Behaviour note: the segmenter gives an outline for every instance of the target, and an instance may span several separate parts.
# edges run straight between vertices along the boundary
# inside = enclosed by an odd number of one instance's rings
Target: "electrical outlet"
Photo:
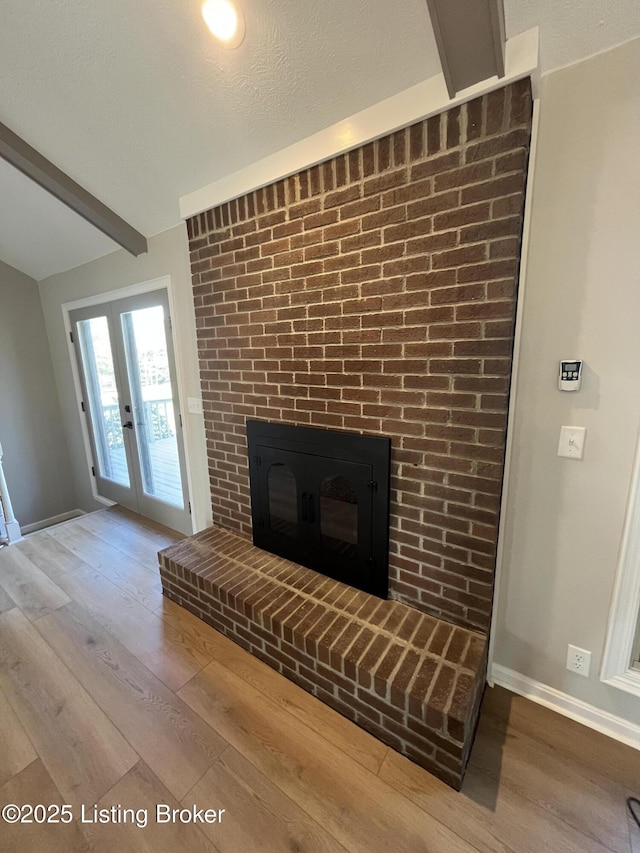
[[[591,652],[569,644],[568,649],[566,668],[570,671],[585,677],[589,676],[591,657]]]

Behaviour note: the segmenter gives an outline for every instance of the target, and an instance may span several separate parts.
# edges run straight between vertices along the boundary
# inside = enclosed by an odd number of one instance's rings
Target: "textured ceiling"
[[[29,0],[2,0],[0,15],[0,120],[148,237],[178,223],[178,198],[441,71],[425,0],[321,0],[241,0],[247,24],[247,36],[239,49],[229,52],[218,47],[202,23],[199,0]],[[6,166],[0,170],[0,258],[39,279],[110,251],[113,245],[36,188],[30,192],[21,176],[11,177]],[[539,24],[543,73],[640,34],[640,4],[635,0],[536,0],[505,0],[508,36]]]
[[[0,260],[38,280],[58,271],[69,269],[114,251],[119,248],[115,243],[11,166],[0,159]]]

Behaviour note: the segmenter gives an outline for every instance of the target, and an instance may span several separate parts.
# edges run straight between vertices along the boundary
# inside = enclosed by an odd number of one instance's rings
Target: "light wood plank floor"
[[[186,612],[161,597],[155,552],[180,537],[128,512],[112,508],[31,535],[21,543],[0,550],[0,804],[71,806],[74,819],[68,824],[0,824],[0,852],[59,851],[119,851],[255,853],[378,853],[548,851],[555,853],[640,853],[640,835],[625,811],[625,796],[640,793],[640,753],[505,691],[488,690],[463,792],[458,794],[332,711]],[[157,804],[173,809],[215,809],[216,823],[157,823]],[[111,823],[98,823],[96,816],[112,817]]]

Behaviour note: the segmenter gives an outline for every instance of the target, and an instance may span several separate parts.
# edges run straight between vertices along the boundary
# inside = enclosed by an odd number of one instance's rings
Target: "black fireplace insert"
[[[253,539],[255,545],[377,596],[388,598],[390,438],[257,421],[247,421],[247,431],[251,492]]]

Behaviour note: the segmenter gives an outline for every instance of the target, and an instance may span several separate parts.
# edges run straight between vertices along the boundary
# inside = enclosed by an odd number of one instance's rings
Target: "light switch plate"
[[[561,456],[576,459],[582,459],[583,457],[586,429],[585,427],[571,426],[561,426],[560,437],[558,448],[558,456]]]
[[[188,412],[192,414],[203,414],[203,409],[202,400],[199,398],[188,397],[187,400]]]

